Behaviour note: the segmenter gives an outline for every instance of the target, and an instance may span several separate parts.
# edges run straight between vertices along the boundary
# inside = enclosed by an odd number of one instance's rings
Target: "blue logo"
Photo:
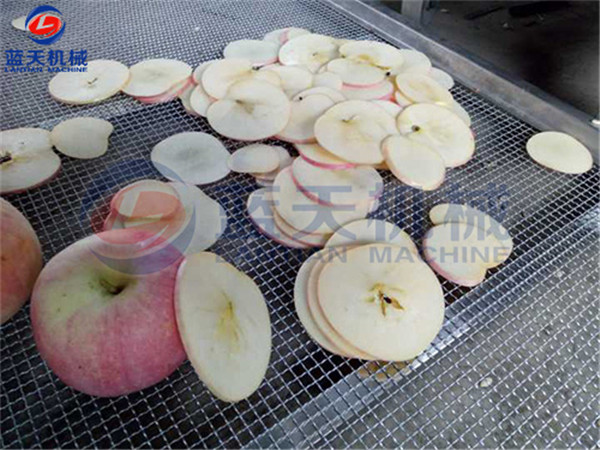
[[[36,43],[43,45],[49,45],[59,40],[63,33],[66,25],[61,13],[58,9],[48,5],[42,5],[33,9],[26,18],[25,25],[29,38]]]

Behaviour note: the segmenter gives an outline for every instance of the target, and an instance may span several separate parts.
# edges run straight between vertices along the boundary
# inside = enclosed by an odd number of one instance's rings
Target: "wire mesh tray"
[[[212,398],[186,361],[169,379],[138,393],[113,399],[99,399],[78,393],[63,385],[43,363],[34,345],[27,306],[1,329],[1,447],[339,447],[592,446],[597,442],[598,362],[598,169],[577,177],[553,173],[533,164],[524,151],[525,142],[536,130],[459,85],[451,92],[472,116],[477,140],[477,155],[466,167],[450,171],[442,189],[426,194],[405,188],[386,174],[384,196],[374,217],[395,221],[418,242],[428,226],[425,213],[439,201],[486,202],[489,197],[500,201],[499,213],[517,245],[512,258],[477,288],[465,289],[443,281],[448,306],[444,328],[432,346],[409,366],[367,364],[330,355],[311,342],[294,313],[292,294],[296,271],[311,252],[286,249],[259,235],[246,216],[244,204],[248,194],[257,187],[246,176],[234,175],[203,190],[222,204],[231,219],[227,232],[212,249],[253,278],[265,294],[272,320],[273,354],[265,382],[250,399],[230,406]],[[61,176],[43,187],[6,198],[26,214],[39,235],[46,260],[76,240],[90,234],[106,210],[105,196],[135,179],[160,176],[149,164],[149,151],[158,141],[181,131],[211,131],[204,120],[188,116],[178,102],[144,106],[122,95],[95,107],[68,107],[52,101],[46,91],[50,74],[2,74],[2,129],[24,126],[51,127],[68,117],[87,115],[109,119],[115,127],[108,153],[93,162],[64,158]],[[259,38],[272,29],[295,25],[341,38],[372,39],[379,38],[322,2],[120,2],[54,2],[69,25],[57,48],[88,50],[89,59],[111,58],[129,65],[149,57],[178,58],[193,65],[218,56],[226,43],[239,38]],[[27,12],[19,2],[2,2],[2,38],[5,48],[31,48],[23,36],[10,28],[10,20]],[[243,144],[224,140],[230,152]]]

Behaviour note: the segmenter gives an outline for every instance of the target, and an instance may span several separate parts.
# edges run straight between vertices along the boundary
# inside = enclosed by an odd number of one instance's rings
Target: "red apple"
[[[39,276],[32,295],[31,317],[35,341],[42,357],[58,377],[66,384],[84,393],[104,397],[123,395],[146,388],[169,376],[185,359],[185,353],[177,329],[174,311],[174,292],[176,273],[182,256],[176,249],[145,231],[131,229],[127,230],[112,230],[88,237],[73,244],[52,258]]]
[[[35,282],[42,268],[42,259],[41,246],[34,230],[26,218],[13,206],[7,201],[0,199],[0,235],[2,236],[0,248],[0,322],[5,324],[21,307],[26,302],[30,295]]]

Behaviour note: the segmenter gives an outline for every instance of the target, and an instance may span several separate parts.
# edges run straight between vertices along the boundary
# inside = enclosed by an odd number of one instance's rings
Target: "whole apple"
[[[178,332],[174,310],[174,292],[177,269],[183,256],[173,247],[144,230],[122,229],[109,231],[87,237],[73,244],[52,258],[39,276],[32,295],[31,317],[35,341],[42,357],[57,376],[66,384],[84,393],[104,397],[123,395],[146,388],[166,378],[185,360],[185,354]]]
[[[34,230],[27,219],[17,209],[4,199],[0,199],[0,311],[0,322],[5,324],[23,305],[28,300],[35,282],[42,268],[43,263],[40,243]]]

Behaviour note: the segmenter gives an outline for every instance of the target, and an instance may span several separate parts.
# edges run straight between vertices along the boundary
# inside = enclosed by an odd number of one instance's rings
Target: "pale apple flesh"
[[[279,45],[273,42],[262,40],[257,40],[244,39],[230,42],[224,49],[223,54],[225,58],[244,58],[249,60],[255,66],[260,66],[276,62],[278,57]]]
[[[89,117],[80,117],[63,121],[54,127],[51,133],[50,138],[52,143],[57,150],[66,155],[74,158],[85,159],[91,159],[104,155],[108,148],[108,139],[114,128],[112,124],[105,120]]]
[[[147,219],[145,218],[160,219],[167,218],[173,215],[180,207],[180,201],[177,193],[173,187],[166,183],[156,180],[147,179],[135,182],[125,187],[115,194],[111,201],[111,209],[115,211],[121,216],[128,219]]]
[[[356,167],[356,165],[339,158],[326,150],[318,144],[296,144],[296,148],[303,159],[316,166],[331,170],[342,170]]]
[[[282,131],[277,134],[278,138],[287,142],[298,143],[310,143],[315,142],[314,125],[317,119],[335,103],[327,96],[320,94],[315,94],[302,97],[297,101],[291,102],[291,112],[289,121]]]
[[[569,174],[579,174],[584,173],[592,169],[593,165],[593,159],[589,150],[582,144],[574,138],[562,132],[548,131],[536,134],[529,139],[526,145],[526,149],[529,155],[534,161],[543,166],[553,170]]]
[[[228,165],[231,171],[239,173],[267,173],[277,169],[279,166],[280,160],[278,152],[275,147],[263,144],[252,144],[238,149],[228,158]]]
[[[192,68],[184,62],[172,59],[148,59],[131,66],[129,70],[130,76],[129,80],[126,85],[122,88],[122,92],[133,97],[151,97],[158,96],[165,93],[177,85],[190,78],[192,74]]]

